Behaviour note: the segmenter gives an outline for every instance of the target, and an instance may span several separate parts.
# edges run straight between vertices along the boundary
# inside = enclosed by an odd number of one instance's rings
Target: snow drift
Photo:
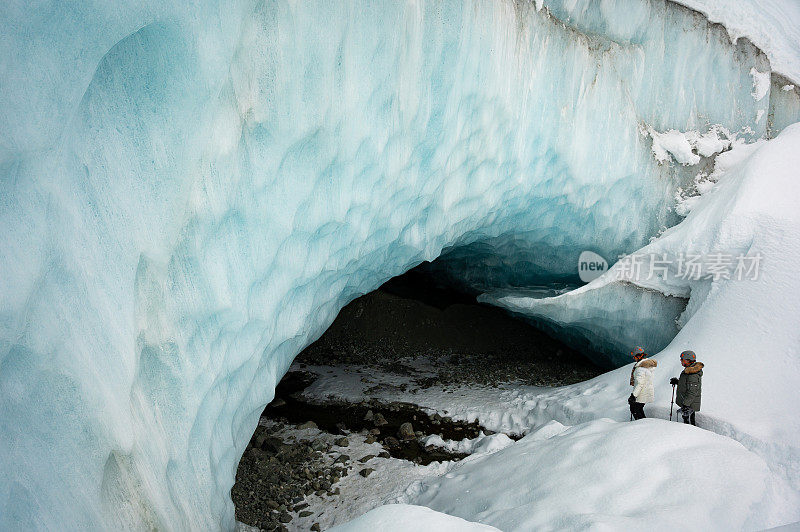
[[[745,38],[732,43],[723,29],[694,12],[663,2],[520,2],[488,0],[388,3],[203,1],[189,9],[180,1],[117,6],[109,2],[61,2],[30,7],[11,3],[1,7],[3,74],[0,78],[0,280],[0,528],[108,528],[232,529],[235,517],[229,494],[237,463],[261,411],[293,356],[321,333],[346,302],[448,247],[505,238],[542,278],[559,277],[584,247],[612,256],[640,248],[663,227],[676,223],[672,199],[697,173],[680,165],[657,164],[647,131],[705,131],[715,123],[752,141],[793,120],[798,92],[761,89],[754,99],[753,74],[770,72],[769,59]],[[733,407],[745,400],[718,389]],[[786,446],[794,425],[775,435]]]
[[[430,484],[412,487],[414,502],[448,514],[491,525],[505,531],[520,530],[735,530],[760,529],[767,523],[791,514],[791,509],[775,502],[796,504],[798,500],[786,500],[781,479],[775,479],[764,461],[736,442],[708,431],[662,420],[645,419],[631,424],[601,419],[573,427],[565,427],[556,422],[544,426],[502,452],[467,461]]]

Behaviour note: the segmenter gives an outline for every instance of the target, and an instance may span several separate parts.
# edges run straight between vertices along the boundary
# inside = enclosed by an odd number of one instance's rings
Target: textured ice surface
[[[800,320],[799,281],[796,264],[800,263],[800,216],[796,207],[800,200],[796,169],[800,166],[800,123],[788,127],[775,139],[741,147],[718,157],[716,167],[723,170],[713,188],[701,196],[686,219],[643,249],[644,257],[685,254],[736,254],[745,252],[763,257],[757,278],[683,279],[677,275],[675,262],[667,273],[645,278],[621,272],[619,262],[605,275],[575,291],[547,300],[516,300],[511,303],[517,309],[527,306],[527,312],[560,315],[562,326],[568,328],[574,316],[585,321],[593,313],[595,323],[607,321],[598,331],[616,336],[629,322],[620,321],[616,330],[596,300],[613,301],[628,292],[631,285],[639,287],[645,303],[652,293],[691,298],[679,321],[683,327],[671,343],[657,355],[659,373],[665,379],[679,373],[678,356],[683,349],[692,349],[705,364],[702,411],[698,416],[700,426],[734,438],[764,458],[772,469],[789,481],[796,491],[800,486],[800,421],[796,414],[800,402],[795,392],[800,376],[796,355],[800,334],[795,324]],[[549,412],[555,419],[585,419],[585,413],[604,411],[627,393],[629,367],[625,367],[583,384],[551,394],[543,394],[530,409]],[[669,393],[662,393],[655,404],[665,413],[669,406]],[[588,396],[585,403],[568,405],[567,397]],[[659,311],[655,308],[646,313],[657,320]],[[669,324],[674,316],[662,315],[663,324]]]
[[[630,350],[632,346],[641,345],[650,353],[655,353],[666,347],[679,331],[677,322],[686,307],[688,296],[667,296],[655,290],[644,290],[630,283],[619,283],[612,292],[605,290],[590,291],[584,294],[584,289],[579,289],[557,297],[530,297],[523,292],[505,290],[481,295],[479,301],[501,306],[529,320],[542,329],[550,332],[585,353],[591,353],[599,364],[611,367],[616,367],[630,362]]]
[[[772,97],[754,100],[750,70],[768,71],[768,59],[743,39],[732,45],[722,29],[685,10],[660,2],[554,2],[541,10],[523,2],[489,0],[400,3],[231,1],[192,4],[163,2],[118,6],[110,2],[4,3],[0,9],[3,74],[0,78],[0,280],[0,528],[99,528],[232,529],[236,523],[229,493],[238,459],[275,384],[297,352],[324,330],[344,303],[450,246],[514,239],[539,277],[564,275],[582,249],[590,246],[608,256],[635,250],[676,217],[670,210],[677,187],[694,177],[682,167],[656,163],[643,128],[705,131],[713,123],[763,136]]]

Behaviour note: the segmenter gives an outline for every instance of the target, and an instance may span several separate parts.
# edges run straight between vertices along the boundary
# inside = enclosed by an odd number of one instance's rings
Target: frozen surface
[[[800,200],[796,169],[800,163],[800,125],[793,125],[772,141],[739,147],[717,158],[716,184],[698,199],[687,218],[642,250],[645,256],[676,256],[681,253],[705,255],[749,253],[763,257],[758,278],[681,278],[675,270],[677,263],[655,276],[636,275],[618,263],[605,275],[578,290],[547,300],[510,301],[518,311],[523,307],[534,313],[560,309],[563,325],[568,328],[571,317],[594,312],[597,321],[605,319],[595,302],[598,298],[613,301],[636,285],[646,299],[654,292],[666,297],[691,295],[686,311],[679,317],[682,328],[673,341],[655,357],[659,360],[657,375],[663,375],[663,382],[679,372],[678,355],[683,349],[692,349],[706,365],[703,386],[702,426],[733,438],[764,458],[771,468],[797,488],[800,484],[800,421],[795,414],[800,404],[794,391],[800,378],[800,368],[795,359],[800,335],[795,324],[800,320],[799,282],[795,265],[800,259],[800,245],[796,236],[800,230],[800,217],[795,206]],[[570,417],[626,395],[626,367],[560,393],[562,398],[539,396],[537,408],[563,410],[550,418]],[[591,395],[591,402],[571,407],[564,399],[574,394]],[[657,393],[655,409],[666,408],[668,396]],[[675,317],[662,314],[663,323],[670,323]],[[659,309],[655,306],[648,313],[656,317]]]
[[[767,53],[775,71],[796,81],[800,80],[800,4],[794,0],[777,0],[741,1],[734,2],[727,0],[677,0],[677,2],[704,13],[711,21],[723,24],[733,40],[745,36]]]
[[[330,529],[331,532],[372,532],[376,531],[389,532],[405,532],[412,530],[423,532],[481,532],[498,531],[495,527],[472,522],[435,511],[425,507],[405,504],[393,504],[379,507],[348,523]]]
[[[504,531],[582,529],[628,530],[728,530],[759,529],[768,523],[779,524],[796,510],[785,507],[798,503],[772,474],[764,461],[738,443],[710,432],[681,424],[649,419],[630,424],[602,419],[568,428],[556,422],[544,426],[503,451],[463,462],[442,477],[409,487],[407,498],[412,502],[467,519],[492,525]]]
[[[0,529],[233,529],[236,523],[229,495],[236,464],[277,381],[298,351],[321,333],[346,302],[450,246],[510,237],[535,260],[523,264],[543,276],[562,276],[579,252],[590,246],[608,256],[631,252],[676,220],[672,199],[696,174],[680,165],[658,164],[642,129],[706,132],[716,124],[754,139],[767,133],[765,111],[787,123],[794,91],[776,108],[770,96],[754,100],[751,70],[768,71],[767,57],[744,40],[732,45],[723,29],[665,2],[564,2],[538,10],[532,4],[491,0],[393,3],[231,2],[164,2],[119,6],[109,2],[5,3],[0,7],[2,66],[0,84],[0,280]],[[720,368],[709,411],[722,426],[737,427],[757,445],[773,446],[795,460],[798,429],[781,411],[768,421],[756,413],[783,405],[797,367],[786,363],[796,309],[794,280],[784,275],[797,247],[782,231],[795,231],[754,207],[757,221],[738,226],[777,261],[764,280],[733,291],[701,292],[687,317],[715,297],[732,297],[731,308],[752,307],[753,324],[780,338],[769,356],[786,357],[775,388],[750,403],[730,390],[741,374]],[[670,351],[699,337],[700,352],[712,350],[706,327],[741,341],[742,327],[729,333],[725,322],[713,314],[687,323]],[[734,178],[744,198],[758,199],[765,185]],[[761,348],[756,334],[737,344],[715,346],[734,353]],[[765,286],[786,311],[768,323],[774,312],[759,295]],[[797,203],[792,188],[773,203],[791,211]],[[770,174],[761,183],[791,188]],[[760,369],[753,382],[775,377]]]

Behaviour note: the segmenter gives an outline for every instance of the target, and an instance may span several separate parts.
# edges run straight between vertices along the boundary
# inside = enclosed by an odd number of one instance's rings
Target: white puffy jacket
[[[653,370],[658,364],[655,360],[645,358],[636,364],[633,374],[634,387],[633,394],[637,402],[642,403],[654,402],[654,387],[653,383],[654,379]]]

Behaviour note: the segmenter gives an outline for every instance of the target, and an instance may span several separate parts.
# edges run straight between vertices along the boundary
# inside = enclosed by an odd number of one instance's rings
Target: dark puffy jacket
[[[695,411],[700,411],[701,399],[702,377],[704,364],[700,362],[696,362],[685,368],[678,378],[676,403],[682,407],[687,406],[691,408]]]

